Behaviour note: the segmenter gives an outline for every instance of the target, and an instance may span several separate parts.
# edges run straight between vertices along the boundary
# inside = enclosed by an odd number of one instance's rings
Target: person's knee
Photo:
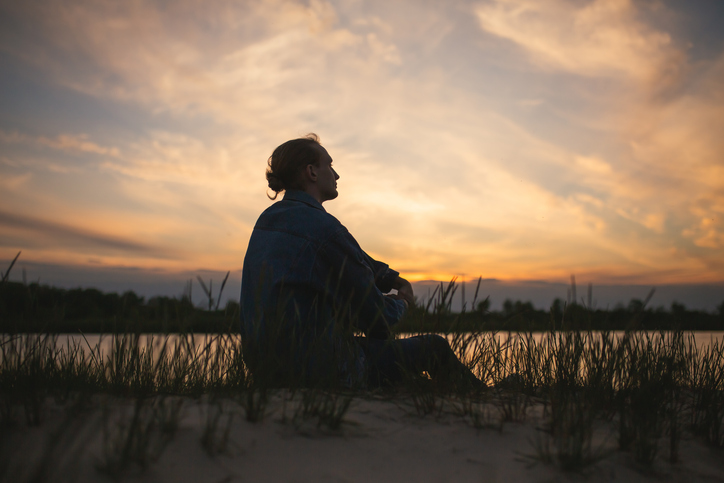
[[[437,334],[427,334],[425,337],[425,344],[427,347],[430,354],[433,358],[441,363],[447,363],[455,355],[447,339]]]
[[[426,337],[430,345],[436,352],[441,351],[446,351],[451,350],[449,342],[443,337],[437,334],[428,334]]]

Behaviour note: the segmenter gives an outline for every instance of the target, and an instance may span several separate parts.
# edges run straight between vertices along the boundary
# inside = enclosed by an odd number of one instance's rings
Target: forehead
[[[315,145],[313,148],[319,152],[319,158],[320,162],[329,163],[333,162],[331,157],[325,148],[320,145]]]

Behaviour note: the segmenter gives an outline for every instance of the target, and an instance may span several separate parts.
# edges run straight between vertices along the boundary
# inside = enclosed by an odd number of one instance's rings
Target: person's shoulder
[[[273,229],[281,229],[311,238],[327,238],[338,232],[346,232],[346,228],[341,224],[337,218],[314,204],[293,198],[287,197],[274,203],[262,212],[256,224],[256,228]]]
[[[328,236],[336,232],[342,231],[346,231],[346,229],[336,217],[326,211],[316,209],[311,207],[307,207],[304,212],[308,219],[309,224],[324,232],[324,236]]]

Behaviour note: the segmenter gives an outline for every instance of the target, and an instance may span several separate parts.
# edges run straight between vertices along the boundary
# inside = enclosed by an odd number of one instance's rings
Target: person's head
[[[269,187],[274,192],[274,196],[267,196],[271,199],[275,199],[280,192],[292,189],[306,191],[317,199],[320,203],[337,197],[336,182],[339,177],[332,167],[332,159],[327,152],[321,145],[316,134],[311,133],[303,138],[291,140],[284,143],[276,148],[269,159],[266,174]]]

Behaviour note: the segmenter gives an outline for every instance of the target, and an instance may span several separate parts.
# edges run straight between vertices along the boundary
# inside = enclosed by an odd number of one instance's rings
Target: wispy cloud
[[[17,143],[41,146],[66,151],[91,153],[116,157],[120,157],[120,151],[115,147],[105,147],[88,140],[88,134],[70,135],[64,134],[51,138],[40,136],[30,136],[16,131],[10,132],[6,132],[0,129],[0,143]]]
[[[164,258],[163,250],[145,245],[132,240],[117,236],[95,232],[84,229],[33,217],[21,216],[11,213],[0,211],[0,224],[7,230],[19,230],[29,232],[32,236],[37,238],[40,242],[51,243],[55,246],[69,244],[76,248],[81,249],[88,246],[92,246],[127,253],[150,255]]]
[[[481,27],[492,34],[508,39],[525,49],[535,63],[555,69],[563,69],[575,74],[594,77],[603,76],[630,79],[645,83],[649,89],[652,84],[664,84],[676,79],[684,65],[685,54],[674,46],[670,35],[655,29],[638,19],[640,11],[632,0],[598,0],[583,3],[566,0],[555,0],[544,2],[532,0],[495,0],[477,6],[476,11]]]

